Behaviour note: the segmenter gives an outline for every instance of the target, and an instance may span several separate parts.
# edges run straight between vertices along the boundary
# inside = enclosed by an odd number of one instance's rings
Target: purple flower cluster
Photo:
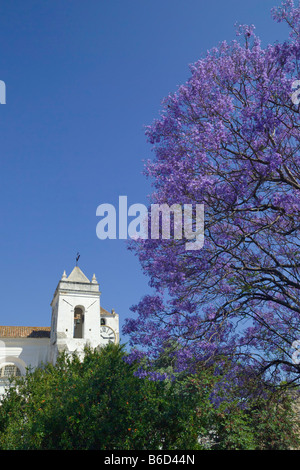
[[[287,22],[291,31],[289,40],[262,48],[253,26],[238,26],[237,38],[230,43],[224,42],[190,67],[190,79],[164,100],[160,117],[145,130],[154,153],[154,159],[146,163],[145,173],[153,182],[152,201],[156,203],[205,204],[205,241],[203,249],[198,251],[185,251],[184,246],[185,240],[141,240],[132,242],[131,248],[137,255],[156,294],[144,297],[133,309],[137,318],[127,320],[123,332],[130,335],[135,357],[138,350],[142,350],[150,362],[156,360],[170,341],[177,344],[175,352],[177,370],[193,370],[198,362],[210,363],[225,355],[266,374],[276,382],[283,377],[298,381],[300,369],[291,359],[293,341],[300,338],[300,216],[300,130],[299,107],[291,102],[292,84],[298,77],[300,63],[300,7],[289,0],[273,11],[274,20]]]

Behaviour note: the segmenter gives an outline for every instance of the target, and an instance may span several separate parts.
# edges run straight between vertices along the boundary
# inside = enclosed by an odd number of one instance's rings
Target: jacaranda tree
[[[242,364],[253,372],[261,372],[266,380],[299,382],[300,372],[294,341],[300,339],[300,205],[300,121],[296,87],[300,74],[300,8],[290,0],[271,10],[275,21],[288,23],[291,33],[284,43],[276,43],[263,48],[252,26],[242,25],[237,27],[237,38],[230,43],[223,42],[190,67],[190,79],[163,100],[160,117],[145,131],[155,156],[146,164],[146,172],[154,187],[151,204],[204,204],[205,220],[205,242],[201,250],[185,250],[185,239],[155,240],[150,238],[133,242],[132,248],[137,254],[154,291],[133,307],[136,317],[128,319],[123,332],[131,335],[132,359],[145,355],[151,361],[161,353],[166,344],[176,344],[173,354],[177,369],[193,368],[200,363],[210,363],[218,357],[230,356],[236,365]]]

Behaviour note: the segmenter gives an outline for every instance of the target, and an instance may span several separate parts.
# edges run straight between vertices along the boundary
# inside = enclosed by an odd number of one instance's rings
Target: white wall
[[[27,369],[34,369],[48,362],[49,354],[49,338],[2,338],[0,341],[0,368],[9,364],[14,364],[19,368],[21,375],[25,375]],[[0,396],[2,395],[9,381],[0,380]]]

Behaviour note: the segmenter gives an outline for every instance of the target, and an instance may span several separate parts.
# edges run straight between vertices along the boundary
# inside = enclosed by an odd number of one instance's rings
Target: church
[[[48,362],[54,364],[60,352],[65,351],[71,354],[75,352],[81,357],[86,345],[95,348],[104,346],[110,342],[119,343],[119,316],[112,308],[110,312],[101,307],[99,285],[94,274],[90,281],[80,268],[76,265],[68,277],[64,272],[55,290],[51,304],[52,310],[51,327],[10,326],[0,326],[0,398],[9,382],[9,377],[25,375],[28,368],[32,370]]]

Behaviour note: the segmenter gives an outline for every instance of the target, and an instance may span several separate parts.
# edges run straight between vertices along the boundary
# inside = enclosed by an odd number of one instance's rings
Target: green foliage
[[[0,449],[57,449],[140,450],[171,449],[194,450],[207,448],[230,449],[286,448],[297,445],[291,423],[293,415],[289,404],[284,400],[279,406],[276,400],[253,400],[245,411],[230,396],[217,407],[212,404],[211,393],[216,384],[216,377],[211,370],[204,370],[192,376],[181,374],[174,380],[155,381],[138,378],[134,373],[137,367],[124,362],[125,354],[122,347],[111,345],[98,351],[87,350],[82,362],[76,357],[60,356],[55,366],[49,365],[28,373],[25,377],[17,378],[16,382],[8,391],[0,406]]]
[[[123,349],[117,346],[109,346],[98,352],[87,350],[82,363],[75,355],[72,359],[62,354],[55,367],[48,365],[42,369],[38,369],[17,380],[16,385],[10,389],[0,408],[0,445],[2,449],[155,449],[166,445],[170,448],[183,448],[196,445],[196,433],[193,429],[187,430],[185,423],[189,421],[190,407],[181,402],[179,395],[175,393],[172,387],[166,387],[164,383],[139,379],[134,374],[135,366],[125,363]]]

